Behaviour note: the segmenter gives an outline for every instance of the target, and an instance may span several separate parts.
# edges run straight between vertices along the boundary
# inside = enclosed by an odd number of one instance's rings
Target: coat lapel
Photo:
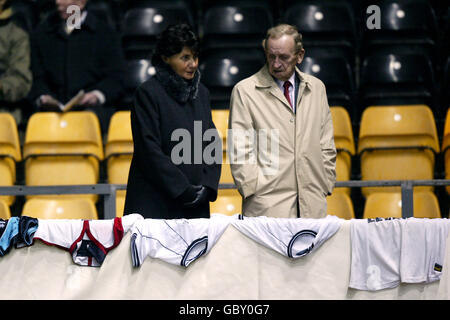
[[[257,80],[256,87],[267,91],[281,102],[287,108],[292,112],[293,112],[291,107],[289,103],[275,81],[270,74],[268,70],[267,63],[257,74]],[[302,75],[300,71],[296,67],[296,72],[300,81],[299,89],[296,101],[296,110],[298,110],[302,95],[306,92],[304,88],[307,88],[307,81]]]

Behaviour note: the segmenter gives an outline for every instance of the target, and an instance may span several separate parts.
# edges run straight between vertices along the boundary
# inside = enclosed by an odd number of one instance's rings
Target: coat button
[[[290,121],[292,124],[294,122],[294,118],[291,118]]]

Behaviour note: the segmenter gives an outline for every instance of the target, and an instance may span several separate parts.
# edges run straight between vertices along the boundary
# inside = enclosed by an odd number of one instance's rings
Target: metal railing
[[[0,195],[22,196],[33,195],[52,195],[75,194],[94,194],[103,196],[104,219],[111,219],[116,217],[116,190],[126,190],[126,184],[96,184],[94,185],[71,185],[49,186],[4,186],[0,187]],[[337,181],[334,188],[348,187],[352,188],[359,187],[401,187],[402,205],[402,218],[413,217],[414,213],[413,206],[413,188],[417,186],[445,186],[450,185],[450,179],[436,179],[432,180],[388,180],[366,181],[359,180]],[[219,189],[234,189],[237,187],[233,184],[220,184]]]

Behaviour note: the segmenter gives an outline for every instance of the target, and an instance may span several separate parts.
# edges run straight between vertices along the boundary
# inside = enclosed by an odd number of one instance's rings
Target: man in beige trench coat
[[[243,199],[243,215],[248,216],[262,216],[289,218],[321,218],[327,215],[326,195],[331,195],[336,179],[335,165],[336,153],[331,115],[323,82],[317,78],[299,71],[296,65],[302,62],[305,51],[302,45],[302,38],[295,27],[283,24],[269,29],[263,44],[267,63],[255,74],[237,83],[233,89],[230,104],[228,155],[234,180]]]

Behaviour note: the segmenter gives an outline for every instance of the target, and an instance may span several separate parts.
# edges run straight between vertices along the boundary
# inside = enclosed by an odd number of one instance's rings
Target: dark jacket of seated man
[[[31,37],[31,62],[34,80],[32,90],[29,97],[36,105],[38,112],[45,107],[41,102],[41,97],[48,95],[64,104],[82,90],[86,93],[94,93],[97,98],[94,105],[85,103],[84,107],[112,106],[123,94],[123,86],[122,79],[125,63],[118,34],[104,22],[96,17],[93,13],[89,12],[88,9],[81,11],[81,24],[79,28],[68,28],[66,21],[61,18],[57,12],[51,13],[37,28]]]

